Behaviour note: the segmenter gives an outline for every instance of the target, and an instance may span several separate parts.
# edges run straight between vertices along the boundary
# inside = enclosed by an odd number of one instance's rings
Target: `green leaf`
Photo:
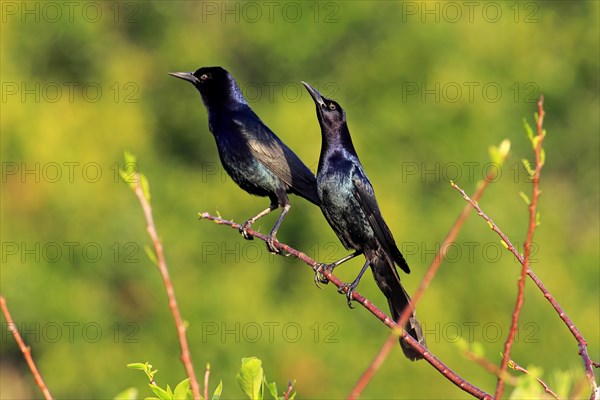
[[[525,168],[530,177],[533,177],[535,174],[535,170],[531,164],[529,160],[523,159],[522,161]]]
[[[523,120],[524,127],[528,137],[531,142],[533,143],[534,138],[534,134],[532,129],[531,127],[525,118]]]
[[[545,150],[546,149],[542,148],[540,154],[540,167],[544,165],[545,164],[545,160],[546,156]]]
[[[127,363],[127,368],[139,370],[145,371],[147,366],[147,363],[129,363],[128,365]]]
[[[541,137],[539,136],[535,136],[532,141],[532,147],[535,151],[536,150],[541,139]]]
[[[278,395],[277,386],[275,382],[269,383],[265,380],[264,382],[269,392],[274,400],[278,400]]]
[[[536,214],[535,223],[536,226],[540,226],[541,224],[541,215],[538,211]]]
[[[212,400],[219,400],[222,394],[223,386],[223,384],[222,379],[219,384],[215,390],[212,397]]]
[[[153,384],[149,384],[150,389],[157,395],[160,400],[173,400],[172,394],[171,394],[158,386]]]
[[[157,370],[152,370],[152,365],[147,362],[145,363],[133,363],[127,364],[128,368],[140,370],[144,371],[146,375],[152,383],[154,379],[154,375],[159,371]]]
[[[489,154],[491,162],[498,166],[502,166],[510,150],[511,144],[510,140],[506,139],[501,142],[499,146],[489,146]]]
[[[119,175],[123,181],[129,185],[133,190],[137,181],[137,164],[136,157],[130,152],[127,151],[124,153],[125,163],[124,167],[119,169]]]
[[[527,205],[530,205],[531,203],[529,198],[525,193],[521,191],[522,192],[519,192],[520,197],[522,198]]]
[[[174,400],[185,400],[189,398],[187,394],[191,394],[191,391],[189,390],[190,384],[190,379],[188,378],[180,382],[175,388],[173,395]]]
[[[133,387],[124,390],[117,394],[113,399],[114,400],[136,400],[138,396],[138,389]]]
[[[508,245],[505,241],[501,239],[501,241],[500,241],[503,246],[507,249],[508,249]]]
[[[126,164],[136,164],[136,156],[130,152],[129,151],[125,151],[124,153],[124,157]]]
[[[242,365],[236,377],[238,383],[245,394],[252,400],[262,400],[262,387],[264,375],[262,367],[262,361],[254,356],[249,358],[242,358]]]

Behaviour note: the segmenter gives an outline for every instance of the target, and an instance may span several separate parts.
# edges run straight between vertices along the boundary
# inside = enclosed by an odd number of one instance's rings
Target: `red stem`
[[[543,138],[544,140],[543,127],[544,112],[543,105],[543,95],[538,102],[537,135],[537,144],[534,149],[535,161],[535,169],[533,179],[532,198],[529,207],[529,222],[527,236],[524,245],[524,254],[522,264],[521,272],[518,283],[518,290],[516,303],[512,315],[511,325],[507,339],[504,346],[503,356],[500,368],[500,372],[494,398],[500,399],[504,390],[504,373],[506,372],[510,358],[510,354],[518,328],[518,323],[524,299],[524,292],[531,250],[531,244],[533,240],[533,236],[537,225],[536,220],[538,199],[541,193],[539,189],[539,181],[541,173],[542,163],[541,157]]]
[[[473,208],[467,203],[461,213],[452,226],[449,231],[428,269],[413,297],[410,306],[405,309],[397,322],[398,326],[403,326],[410,317],[417,304],[435,276],[442,262],[446,256],[450,244],[454,242],[462,226]],[[398,335],[392,332],[387,339],[371,363],[363,373],[351,391],[348,397],[350,400],[358,399],[368,384],[385,360],[395,345]],[[476,201],[480,199],[488,186],[495,178],[495,173],[490,173],[480,184],[473,197]]]
[[[4,316],[5,316],[7,323],[7,329],[11,331],[34,377],[35,382],[41,390],[44,396],[47,400],[51,400],[52,397],[42,377],[37,368],[32,356],[30,347],[26,346],[22,339],[15,323],[14,323],[6,304],[4,297],[0,295],[0,307]]]
[[[162,244],[158,236],[153,219],[152,210],[150,205],[144,194],[139,176],[136,176],[136,182],[134,191],[142,207],[147,224],[147,231],[152,241],[157,257],[157,265],[161,275],[167,294],[169,302],[169,307],[174,318],[177,330],[181,351],[181,359],[187,374],[190,379],[190,382],[194,399],[198,400],[201,398],[199,385],[196,378],[186,337],[186,328],[181,317],[177,304],[175,293],[169,274],[163,250]]]
[[[492,399],[491,395],[483,391],[465,380],[449,368],[424,347],[409,335],[392,319],[357,291],[353,291],[352,299],[359,303],[374,315],[387,326],[397,332],[403,339],[407,343],[425,359],[430,364],[449,380],[461,389],[477,398],[484,399]],[[287,245],[276,241],[274,244],[275,247],[294,256],[310,266],[314,270],[318,263],[305,254]],[[218,224],[227,225],[239,231],[240,224],[214,216],[205,212],[200,214],[200,218],[213,221]],[[343,282],[328,270],[322,272],[328,280],[339,289],[343,287],[347,290]],[[266,241],[267,237],[260,233],[248,228],[247,233],[261,240]]]

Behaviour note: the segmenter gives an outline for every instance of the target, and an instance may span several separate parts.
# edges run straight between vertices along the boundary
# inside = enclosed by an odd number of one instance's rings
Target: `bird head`
[[[306,82],[302,82],[311,96],[316,106],[317,114],[321,128],[325,130],[332,130],[336,131],[342,128],[346,122],[346,117],[345,112],[339,104],[335,101],[324,97],[315,89]]]
[[[221,67],[216,66],[214,67],[203,67],[198,69],[194,72],[180,72],[168,73],[170,75],[189,82],[193,84],[201,94],[206,107],[223,105],[228,106],[239,104],[247,104],[247,103],[235,79],[230,75],[228,71]]]

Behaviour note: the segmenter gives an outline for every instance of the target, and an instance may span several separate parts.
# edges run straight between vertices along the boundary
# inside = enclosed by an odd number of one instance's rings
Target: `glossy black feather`
[[[369,222],[370,226],[373,230],[378,242],[385,250],[385,254],[405,272],[410,273],[409,267],[397,246],[389,228],[383,219],[376,200],[374,191],[368,179],[364,176],[353,176],[354,190],[354,195],[360,204],[361,208]]]
[[[346,248],[362,252],[370,266],[375,280],[379,288],[386,297],[393,318],[397,320],[403,311],[410,303],[410,297],[403,288],[395,264],[408,274],[410,270],[381,214],[372,185],[368,179],[356,152],[347,126],[345,113],[339,104],[323,97],[309,85],[305,84],[315,103],[322,136],[322,144],[317,175],[317,188],[323,213],[330,225]],[[425,340],[420,326],[414,312],[404,327],[410,335],[425,346]],[[401,340],[400,344],[405,355],[413,361],[422,357]],[[349,290],[360,281],[360,276],[351,284]]]
[[[278,207],[283,207],[283,211],[271,232],[267,245],[271,251],[276,251],[272,244],[280,223],[290,207],[287,193],[293,193],[302,197],[317,205],[319,204],[315,176],[289,147],[284,144],[262,121],[249,106],[237,83],[227,71],[220,67],[203,67],[194,72],[170,73],[174,76],[192,83],[200,93],[208,114],[209,128],[215,139],[221,163],[233,181],[250,194],[269,197],[271,202],[270,207],[251,218],[243,224],[242,231],[248,239],[245,231],[255,221]]]

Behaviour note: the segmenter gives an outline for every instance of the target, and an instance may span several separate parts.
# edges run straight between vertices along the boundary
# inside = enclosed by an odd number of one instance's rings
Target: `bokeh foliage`
[[[142,250],[148,242],[139,205],[117,175],[124,149],[134,152],[151,185],[154,211],[183,316],[189,321],[189,336],[196,368],[210,362],[215,383],[222,378],[225,388],[233,386],[241,357],[258,356],[277,383],[295,379],[300,398],[335,398],[344,397],[388,334],[385,328],[362,309],[350,310],[332,287],[316,290],[307,267],[296,260],[268,255],[262,242],[245,240],[229,229],[197,221],[197,211],[218,212],[239,222],[267,206],[267,201],[241,192],[222,171],[200,98],[191,86],[166,75],[170,71],[189,71],[205,65],[223,65],[236,77],[255,111],[315,171],[321,142],[313,103],[298,82],[303,79],[339,101],[346,110],[354,143],[377,193],[380,206],[414,272],[402,280],[412,293],[445,234],[465,203],[447,183],[453,179],[470,193],[485,172],[488,147],[508,138],[512,143],[512,155],[480,203],[515,243],[522,243],[526,230],[527,209],[517,193],[530,190],[520,159],[533,157],[521,121],[532,118],[539,93],[545,94],[547,161],[542,176],[541,225],[535,237],[534,269],[589,340],[591,356],[599,360],[599,85],[598,2],[493,2],[457,3],[370,1],[328,2],[185,2],[2,2],[1,49],[2,266],[0,287],[15,317],[29,333],[24,335],[53,394],[58,398],[107,398],[141,381],[125,364],[147,360],[158,367],[166,383],[184,379],[175,332],[159,275]],[[491,391],[496,379],[462,356],[457,339],[481,342],[487,357],[497,363],[514,303],[519,268],[483,222],[472,216],[461,233],[452,259],[444,265],[418,309],[432,351],[475,384]],[[575,341],[538,291],[528,282],[521,329],[512,355],[521,365],[536,364],[548,371],[582,369]],[[408,363],[397,348],[365,392],[365,398],[461,398],[465,395],[423,362]],[[317,208],[296,197],[278,238],[325,262],[346,254]],[[2,398],[28,398],[40,395],[3,324],[0,371]],[[385,309],[385,301],[368,275],[358,289]],[[348,281],[358,272],[359,260],[340,268],[339,275]],[[273,215],[256,225],[266,232],[275,220]]]

